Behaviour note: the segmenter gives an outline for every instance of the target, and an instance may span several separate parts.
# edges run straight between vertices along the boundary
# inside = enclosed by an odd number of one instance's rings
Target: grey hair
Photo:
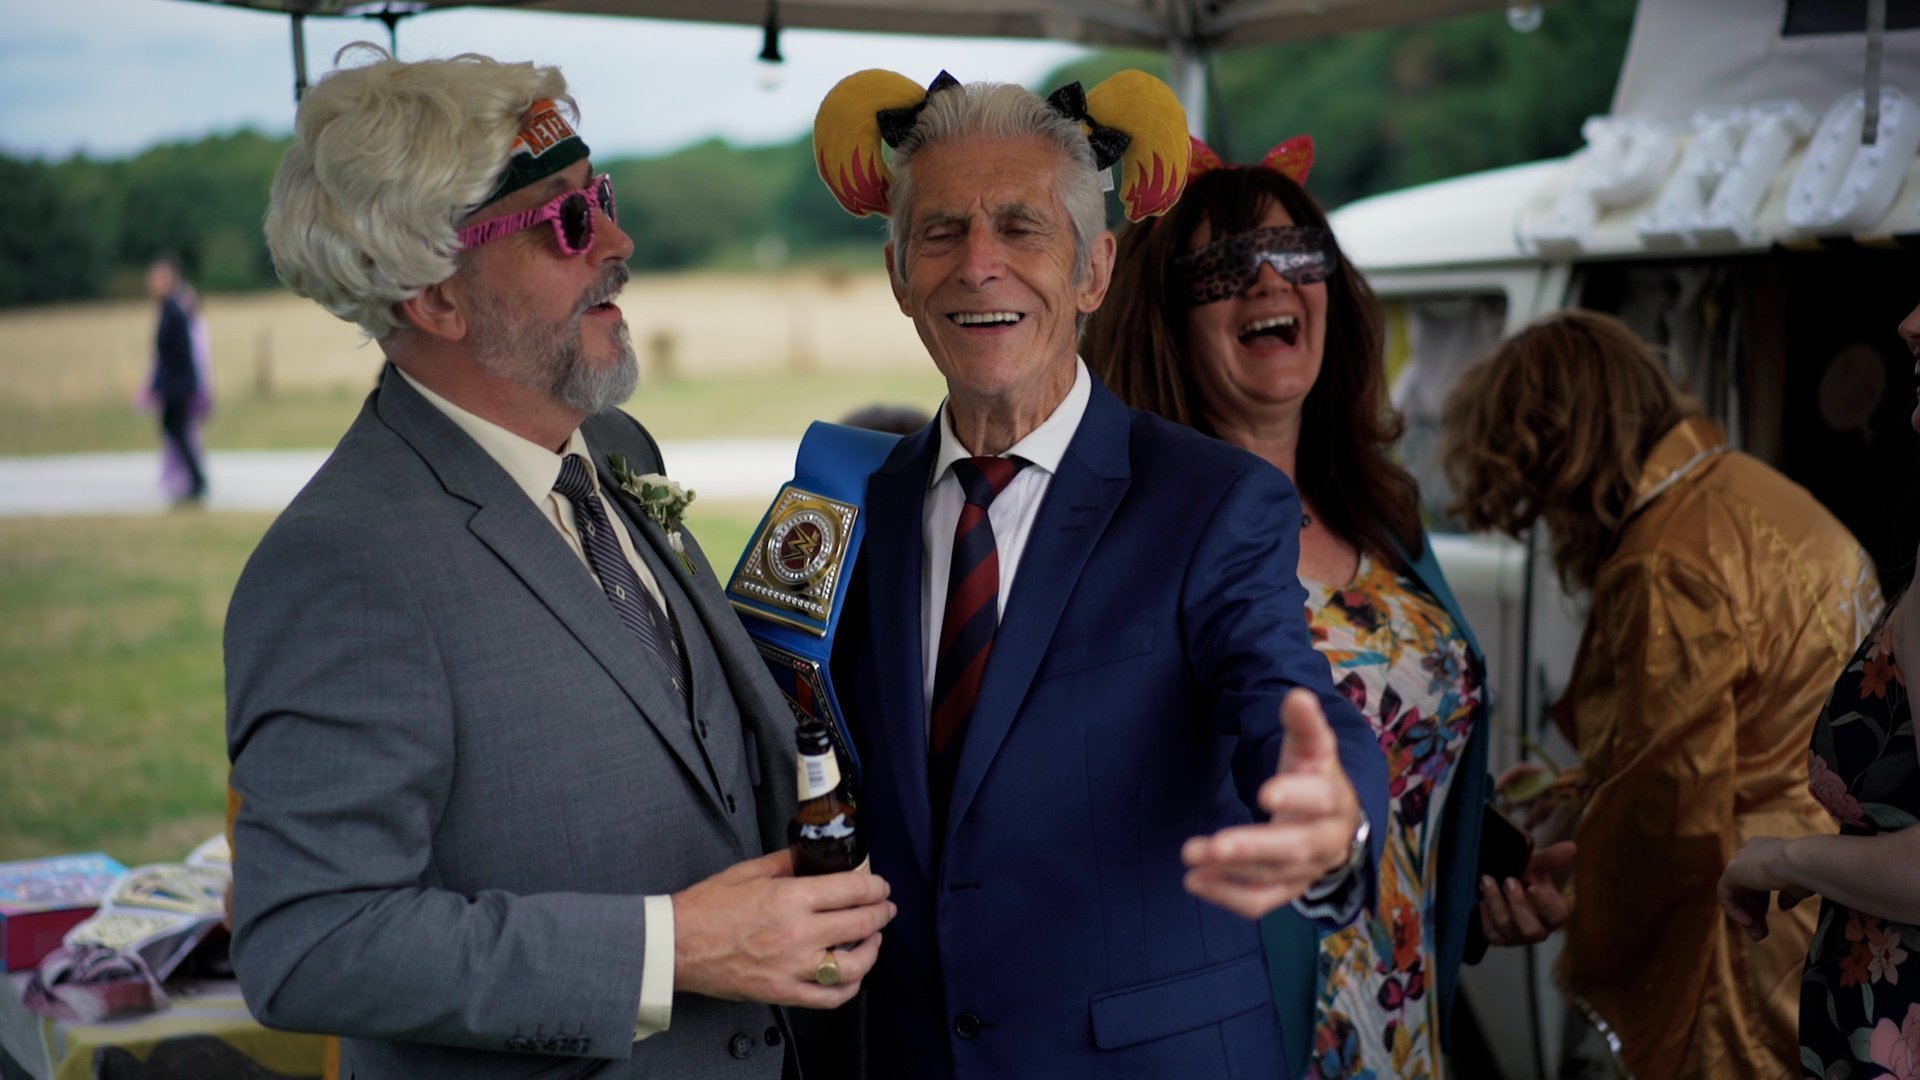
[[[295,140],[276,174],[264,227],[275,270],[291,291],[314,300],[379,341],[404,328],[395,306],[453,275],[458,270],[456,224],[490,194],[502,173],[525,115],[536,100],[551,99],[573,119],[578,114],[559,69],[527,63],[503,63],[475,53],[418,62],[399,62],[379,46],[363,42],[345,46],[335,57],[336,69],[308,89],[297,112]],[[338,66],[350,52],[370,57],[358,66]]]
[[[1074,284],[1084,284],[1094,240],[1106,229],[1106,205],[1091,146],[1080,124],[1056,111],[1042,99],[1018,85],[998,83],[971,83],[932,94],[908,135],[893,150],[890,161],[892,213],[889,222],[889,238],[894,250],[895,279],[904,285],[914,194],[912,162],[917,152],[946,141],[967,137],[1008,139],[1038,135],[1061,151],[1062,163],[1055,190],[1069,216],[1074,243]]]

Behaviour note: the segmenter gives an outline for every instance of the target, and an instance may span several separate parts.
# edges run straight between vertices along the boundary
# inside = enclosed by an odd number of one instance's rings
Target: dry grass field
[[[788,276],[734,275],[649,276],[634,280],[621,298],[645,372],[641,391],[628,406],[660,438],[797,435],[811,422],[880,401],[930,408],[940,400],[942,387],[908,320],[899,314],[882,273],[819,272]],[[350,326],[291,293],[212,296],[205,305],[213,340],[217,408],[204,435],[212,449],[324,448],[336,441],[357,411],[382,362],[379,351]],[[149,302],[120,300],[0,313],[0,456],[147,449],[156,446],[155,423],[130,406],[148,371],[154,312]]]
[[[844,376],[924,371],[929,364],[908,320],[899,314],[882,271],[867,274],[821,271],[780,276],[694,274],[635,277],[620,300],[647,373],[664,378],[772,374]],[[149,369],[154,313],[146,301],[109,301],[0,312],[0,403],[41,410],[130,402]],[[212,331],[216,390],[225,398],[369,385],[382,360],[376,348],[362,341],[359,331],[307,300],[282,292],[208,297],[204,308]]]
[[[128,863],[176,859],[221,825],[225,771],[221,629],[233,583],[271,516],[191,513],[157,517],[0,520],[0,746],[7,747],[8,777],[0,786],[0,860],[101,849]],[[860,275],[646,277],[632,281],[622,300],[647,377],[631,408],[662,438],[800,433],[809,421],[880,400],[932,408],[940,399],[941,383],[879,272]],[[154,311],[146,302],[124,301],[0,313],[0,456],[154,448],[155,424],[130,404],[147,372]],[[218,407],[206,434],[213,449],[329,447],[350,422],[381,364],[378,349],[360,342],[357,330],[291,294],[210,297]],[[717,563],[740,549],[763,507],[702,503],[693,508],[688,521]]]

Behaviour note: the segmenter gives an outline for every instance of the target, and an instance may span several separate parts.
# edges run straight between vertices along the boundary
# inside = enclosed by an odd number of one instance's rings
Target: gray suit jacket
[[[774,1008],[678,994],[669,1031],[632,1043],[644,948],[643,894],[668,894],[782,843],[793,800],[792,719],[696,543],[686,545],[699,572],[690,582],[655,524],[621,504],[639,550],[660,579],[694,666],[693,716],[552,525],[494,461],[391,369],[333,455],[264,537],[237,586],[226,626],[229,755],[242,805],[236,821],[235,964],[249,1008],[267,1025],[345,1035],[342,1069],[363,1077],[778,1077],[784,1047]],[[609,494],[606,453],[619,452],[640,472],[662,471],[656,445],[631,417],[609,411],[582,426]]]

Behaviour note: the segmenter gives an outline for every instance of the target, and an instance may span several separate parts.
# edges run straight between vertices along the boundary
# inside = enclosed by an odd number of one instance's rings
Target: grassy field
[[[627,406],[661,440],[709,437],[799,435],[814,419],[837,419],[856,408],[873,403],[912,404],[930,412],[940,401],[945,388],[928,360],[922,369],[843,372],[726,373],[644,385]],[[245,395],[220,402],[204,433],[211,449],[295,449],[332,446],[359,412],[370,382],[284,391],[264,399]],[[0,399],[0,456],[154,449],[158,440],[156,420],[119,402],[32,406]]]
[[[248,555],[272,519],[267,515],[179,514],[162,518],[0,519],[0,608],[10,615],[0,622],[0,745],[7,747],[7,775],[0,787],[0,861],[86,850],[104,850],[126,864],[175,860],[223,827],[225,765],[221,631],[229,596]],[[742,548],[764,507],[695,504],[689,523],[715,561]]]
[[[128,863],[177,859],[222,826],[225,769],[221,629],[232,586],[270,516],[187,514],[157,518],[0,520],[0,728],[8,769],[0,788],[0,860],[99,848]],[[880,274],[837,271],[789,275],[694,275],[636,278],[621,298],[643,364],[643,387],[629,407],[662,439],[797,434],[810,422],[878,402],[934,407],[942,385]],[[0,456],[153,449],[156,423],[131,405],[147,369],[155,313],[146,302],[122,301],[0,312]],[[324,448],[333,445],[359,409],[382,361],[353,328],[289,293],[209,297],[218,411],[204,433],[212,449]],[[740,550],[765,507],[698,502],[689,522],[717,563]]]

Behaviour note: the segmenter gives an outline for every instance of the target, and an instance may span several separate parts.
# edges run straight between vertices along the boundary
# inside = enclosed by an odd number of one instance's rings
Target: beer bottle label
[[[799,755],[797,761],[797,798],[802,801],[825,796],[832,793],[840,784],[840,775],[835,754],[830,751],[820,755]]]

